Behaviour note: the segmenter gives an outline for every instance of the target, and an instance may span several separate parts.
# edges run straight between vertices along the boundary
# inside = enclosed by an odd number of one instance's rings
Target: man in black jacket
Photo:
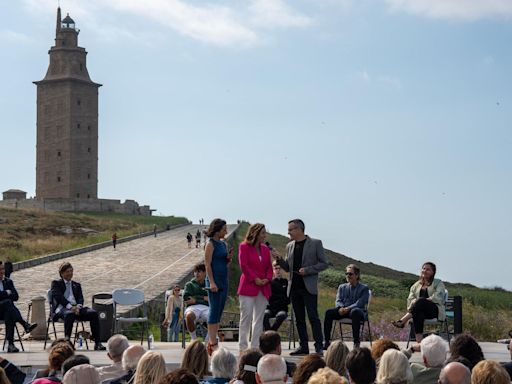
[[[56,319],[60,318],[64,319],[64,330],[66,338],[70,338],[72,333],[74,321],[78,320],[90,322],[92,336],[95,342],[94,350],[103,350],[107,349],[100,343],[100,334],[98,313],[94,310],[84,306],[84,300],[80,284],[72,280],[74,271],[72,265],[68,262],[64,262],[59,268],[59,272],[61,279],[52,281],[51,288],[52,298],[53,296],[52,311]]]
[[[282,323],[287,317],[289,299],[287,294],[288,280],[281,276],[281,267],[277,262],[273,262],[273,271],[274,277],[271,283],[271,294],[264,317],[264,331],[271,330],[277,331]],[[270,323],[270,319],[275,317],[275,321],[271,327]]]
[[[8,348],[7,352],[19,352],[18,348],[14,345],[14,331],[15,323],[21,323],[27,333],[30,333],[37,325],[36,323],[32,324],[29,323],[23,319],[19,310],[13,302],[18,301],[19,297],[16,289],[12,280],[6,277],[5,276],[5,265],[0,261],[0,319],[5,321],[6,331],[6,339],[8,343]]]

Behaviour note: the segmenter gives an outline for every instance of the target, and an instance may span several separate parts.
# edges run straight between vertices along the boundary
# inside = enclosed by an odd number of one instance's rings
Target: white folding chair
[[[138,289],[126,288],[122,288],[120,289],[116,289],[112,292],[112,296],[114,307],[114,333],[120,332],[119,324],[128,324],[143,323],[141,334],[141,346],[143,343],[144,332],[145,330],[148,342],[148,349],[150,348],[149,331],[149,322],[147,314],[147,308],[143,291]],[[119,313],[120,307],[132,307],[131,310],[140,306],[142,307],[142,316],[133,317],[125,316]]]

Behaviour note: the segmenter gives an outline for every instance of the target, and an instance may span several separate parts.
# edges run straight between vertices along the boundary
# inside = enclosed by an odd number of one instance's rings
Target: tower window
[[[90,198],[91,197],[90,194],[87,194],[87,198]]]
[[[78,198],[80,198],[80,193],[77,193],[76,196]]]
[[[80,129],[80,123],[78,123],[77,126],[78,129]]]
[[[79,99],[77,99],[77,105],[80,106],[81,104],[81,100]]]
[[[57,182],[61,182],[61,177],[59,176],[57,176]]]
[[[91,129],[91,126],[89,124],[87,128],[90,132]]]
[[[91,174],[89,172],[87,175],[88,180],[89,179],[91,178]]]
[[[80,63],[80,71],[83,71],[83,65],[84,64]]]
[[[91,153],[91,149],[92,148],[88,147],[88,153]]]
[[[61,151],[58,151],[57,154],[58,157],[61,157]]]

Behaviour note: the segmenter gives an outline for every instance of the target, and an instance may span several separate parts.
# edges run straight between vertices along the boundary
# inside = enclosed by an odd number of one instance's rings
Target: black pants
[[[281,325],[287,317],[287,311],[283,310],[270,309],[266,309],[265,312],[263,321],[264,329],[265,331],[270,330],[277,331]],[[270,320],[271,318],[275,318],[275,320],[272,326],[270,324]]]
[[[415,334],[423,334],[424,326],[424,319],[430,319],[437,318],[438,314],[438,308],[436,304],[431,301],[424,298],[420,298],[411,306],[410,313],[412,314]]]
[[[14,339],[14,328],[16,322],[24,324],[25,323],[18,308],[15,306],[13,300],[5,299],[0,302],[0,319],[5,321],[6,333],[6,340],[12,344]]]
[[[317,350],[321,350],[323,342],[323,338],[321,322],[318,314],[317,305],[317,295],[310,294],[306,289],[293,289],[293,286],[290,295],[291,302],[295,315],[295,319],[301,347],[305,349],[309,349],[308,344],[308,336],[306,324],[306,310],[311,325],[315,342],[315,347]]]
[[[55,317],[64,319],[64,330],[66,338],[70,338],[72,333],[75,320],[85,321],[89,321],[92,335],[93,338],[96,343],[100,343],[99,324],[99,320],[98,313],[94,310],[86,307],[82,307],[78,316],[72,310],[64,309]]]
[[[343,318],[350,318],[352,321],[352,328],[353,338],[354,342],[360,342],[360,334],[361,324],[364,320],[364,312],[359,308],[355,308],[351,310],[348,314],[344,315],[340,315],[337,308],[333,308],[327,310],[325,314],[324,325],[324,329],[325,339],[326,343],[330,342],[332,327],[333,320],[339,320]]]

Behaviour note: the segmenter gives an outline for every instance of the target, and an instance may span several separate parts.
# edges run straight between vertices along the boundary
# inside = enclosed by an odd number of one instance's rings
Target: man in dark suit
[[[299,219],[289,220],[288,227],[288,233],[291,240],[286,247],[286,254],[284,258],[280,258],[278,252],[273,252],[282,268],[291,274],[288,284],[288,294],[290,298],[295,316],[297,329],[300,341],[300,346],[297,350],[290,353],[290,355],[301,355],[309,353],[308,336],[306,325],[306,310],[312,328],[316,353],[323,355],[323,339],[322,328],[318,312],[318,273],[329,267],[321,240],[311,238],[305,234],[305,226],[303,221]]]
[[[59,272],[61,279],[52,281],[51,288],[52,298],[53,296],[52,310],[55,319],[64,318],[64,330],[66,338],[70,338],[72,333],[74,320],[89,321],[93,338],[95,342],[94,350],[105,350],[106,348],[101,344],[100,339],[99,319],[98,314],[95,310],[83,306],[84,300],[80,284],[72,280],[74,271],[72,265],[68,262],[64,262],[59,268]]]
[[[6,277],[5,276],[5,266],[0,260],[0,319],[5,321],[6,333],[6,339],[8,343],[8,348],[7,352],[19,352],[18,348],[14,345],[14,331],[15,323],[21,323],[27,333],[30,333],[37,325],[36,323],[32,324],[29,323],[23,319],[19,310],[13,303],[19,299],[17,291],[12,280]]]

